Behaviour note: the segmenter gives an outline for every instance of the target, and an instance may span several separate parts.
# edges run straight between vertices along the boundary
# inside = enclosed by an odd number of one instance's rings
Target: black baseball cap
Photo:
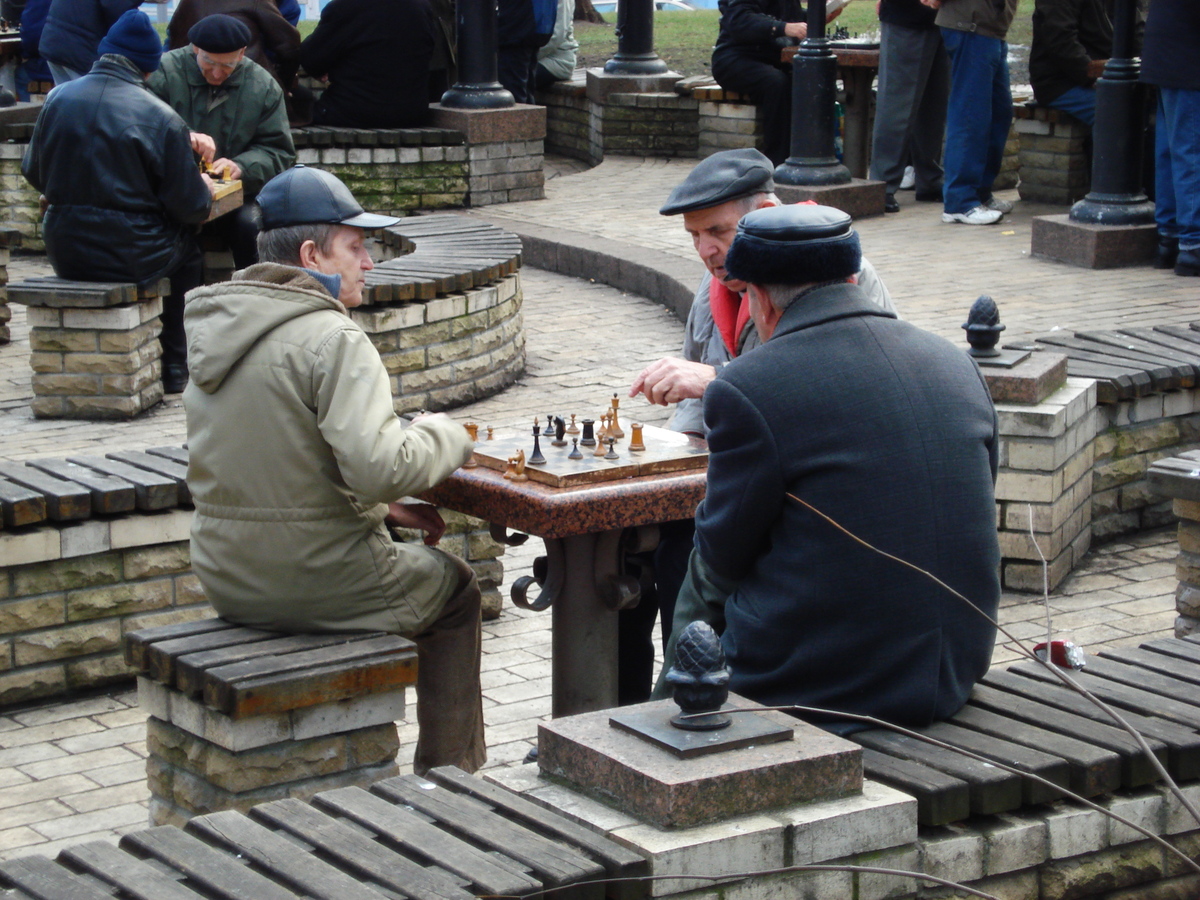
[[[379,215],[365,212],[346,186],[330,172],[298,164],[268,181],[255,198],[262,212],[263,230],[306,224],[340,224],[367,229],[377,229],[393,225],[401,221],[399,217]]]

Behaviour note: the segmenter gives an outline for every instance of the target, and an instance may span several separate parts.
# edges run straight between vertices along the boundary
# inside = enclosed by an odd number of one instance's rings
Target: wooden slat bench
[[[1132,737],[1089,701],[1068,688],[1032,660],[989,673],[975,689],[968,704],[949,721],[921,729],[921,733],[1044,778],[1083,797],[1093,798],[1154,783],[1158,776]],[[1146,738],[1153,752],[1174,779],[1183,782],[1200,778],[1200,639],[1196,638],[1150,640],[1139,648],[1111,650],[1090,658],[1084,671],[1072,673],[1076,680],[1115,708]],[[850,735],[864,747],[864,771],[867,776],[892,785],[918,798],[918,821],[924,825],[941,825],[980,815],[1001,813],[1053,800],[1063,793],[1029,779],[883,728]]]
[[[642,896],[648,864],[641,855],[559,815],[457,769],[445,768],[429,772],[429,780],[408,776],[386,779],[367,789],[349,786],[321,793],[308,802],[286,799],[265,803],[245,813],[224,810],[194,818],[183,828],[162,826],[126,834],[117,847],[98,841],[62,849],[55,861],[37,855],[0,862],[0,895],[15,900],[111,900],[116,897],[192,900],[200,898],[253,898],[257,900],[381,900],[403,896],[415,900],[463,900],[490,895],[524,897],[552,890],[554,898],[588,900]],[[607,879],[630,879],[607,887]]]
[[[1110,404],[1158,392],[1194,388],[1200,374],[1200,322],[1189,326],[1169,325],[1120,329],[1110,332],[1085,332],[1056,334],[1037,338],[1035,344],[1068,356],[1068,375],[1096,379],[1099,403]]]
[[[246,810],[257,803],[284,798],[307,798],[322,790],[351,785],[364,786],[397,773],[398,738],[394,721],[404,716],[404,687],[416,683],[416,647],[407,639],[382,632],[287,634],[240,626],[215,618],[134,631],[124,639],[125,662],[138,672],[139,702],[147,712],[148,773],[152,824],[180,823],[195,815],[225,809]]]
[[[161,327],[162,302],[170,287],[166,278],[148,285],[73,281],[52,277],[39,277],[8,285],[8,299],[27,306],[33,394],[31,409],[38,418],[129,419],[158,403],[163,395],[158,337]]]
[[[0,463],[0,531],[48,522],[69,522],[136,511],[150,512],[191,505],[186,482],[187,450],[181,447],[161,447],[142,451],[113,451],[103,457],[89,455],[33,460],[22,463]]]

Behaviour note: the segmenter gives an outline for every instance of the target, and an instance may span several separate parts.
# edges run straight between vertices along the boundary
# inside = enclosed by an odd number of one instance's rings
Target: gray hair
[[[742,197],[730,202],[737,203],[739,208],[739,216],[743,216],[759,208],[769,201],[773,201],[777,204],[782,205],[778,198],[773,192],[760,191],[755,193]]]
[[[305,241],[313,241],[322,253],[329,254],[338,224],[316,223],[286,226],[260,232],[257,238],[257,248],[260,261],[298,266],[302,263],[299,257],[300,249]]]
[[[810,286],[806,285],[761,284],[756,286],[760,293],[766,293],[773,307],[780,312],[784,311]]]

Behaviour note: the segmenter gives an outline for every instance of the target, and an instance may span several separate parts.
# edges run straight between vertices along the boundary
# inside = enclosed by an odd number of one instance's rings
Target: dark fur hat
[[[736,235],[726,256],[725,267],[731,278],[758,284],[799,285],[843,279],[857,273],[861,266],[861,250],[858,236],[851,226],[851,217],[840,210],[825,206],[799,204],[758,209],[740,219]]]

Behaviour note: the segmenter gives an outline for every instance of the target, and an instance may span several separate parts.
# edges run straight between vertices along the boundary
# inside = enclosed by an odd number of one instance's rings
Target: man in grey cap
[[[744,284],[727,276],[725,258],[740,218],[752,210],[782,205],[774,193],[773,166],[767,156],[753,149],[719,151],[706,158],[674,189],[659,212],[667,216],[679,215],[708,271],[699,284],[688,317],[681,357],[664,357],[644,369],[633,382],[629,396],[643,395],[655,405],[677,404],[669,426],[678,431],[706,437],[701,405],[705,390],[723,366],[760,344],[749,316]],[[656,611],[660,611],[663,643],[668,636],[675,597],[692,542],[691,519],[662,527],[654,562],[656,590],[637,606],[620,614],[620,698],[627,703],[643,701],[649,693],[654,661],[653,632]],[[885,311],[896,312],[888,291],[869,262],[864,260],[856,279],[872,301]]]
[[[395,415],[387,372],[369,338],[346,312],[362,304],[365,275],[374,265],[364,245],[364,230],[394,225],[396,218],[365,213],[339,179],[319,169],[296,166],[268,182],[258,196],[264,223],[258,240],[261,262],[237,273],[232,280],[189,293],[185,313],[192,381],[184,393],[190,455],[188,481],[195,507],[191,544],[191,564],[218,615],[241,624],[291,632],[383,630],[415,639],[418,648],[417,719],[421,729],[413,768],[419,774],[442,764],[475,771],[486,759],[480,689],[480,591],[469,565],[435,547],[445,527],[434,506],[399,501],[431,488],[468,460],[474,446],[463,427],[442,414],[423,416],[407,426]],[[388,525],[425,531],[424,544],[393,541]]]
[[[706,496],[697,510],[695,547],[676,608],[673,635],[694,619],[705,619],[721,634],[734,692],[768,705],[802,705],[919,726],[954,714],[990,665],[994,626],[924,573],[931,573],[994,618],[999,600],[999,557],[993,488],[997,464],[997,422],[988,389],[977,367],[961,349],[876,307],[853,280],[862,254],[848,215],[830,207],[798,205],[754,211],[742,219],[725,261],[730,276],[746,283],[752,320],[764,346],[724,367],[704,395],[710,454]],[[839,717],[802,715],[840,733],[867,726]]]

